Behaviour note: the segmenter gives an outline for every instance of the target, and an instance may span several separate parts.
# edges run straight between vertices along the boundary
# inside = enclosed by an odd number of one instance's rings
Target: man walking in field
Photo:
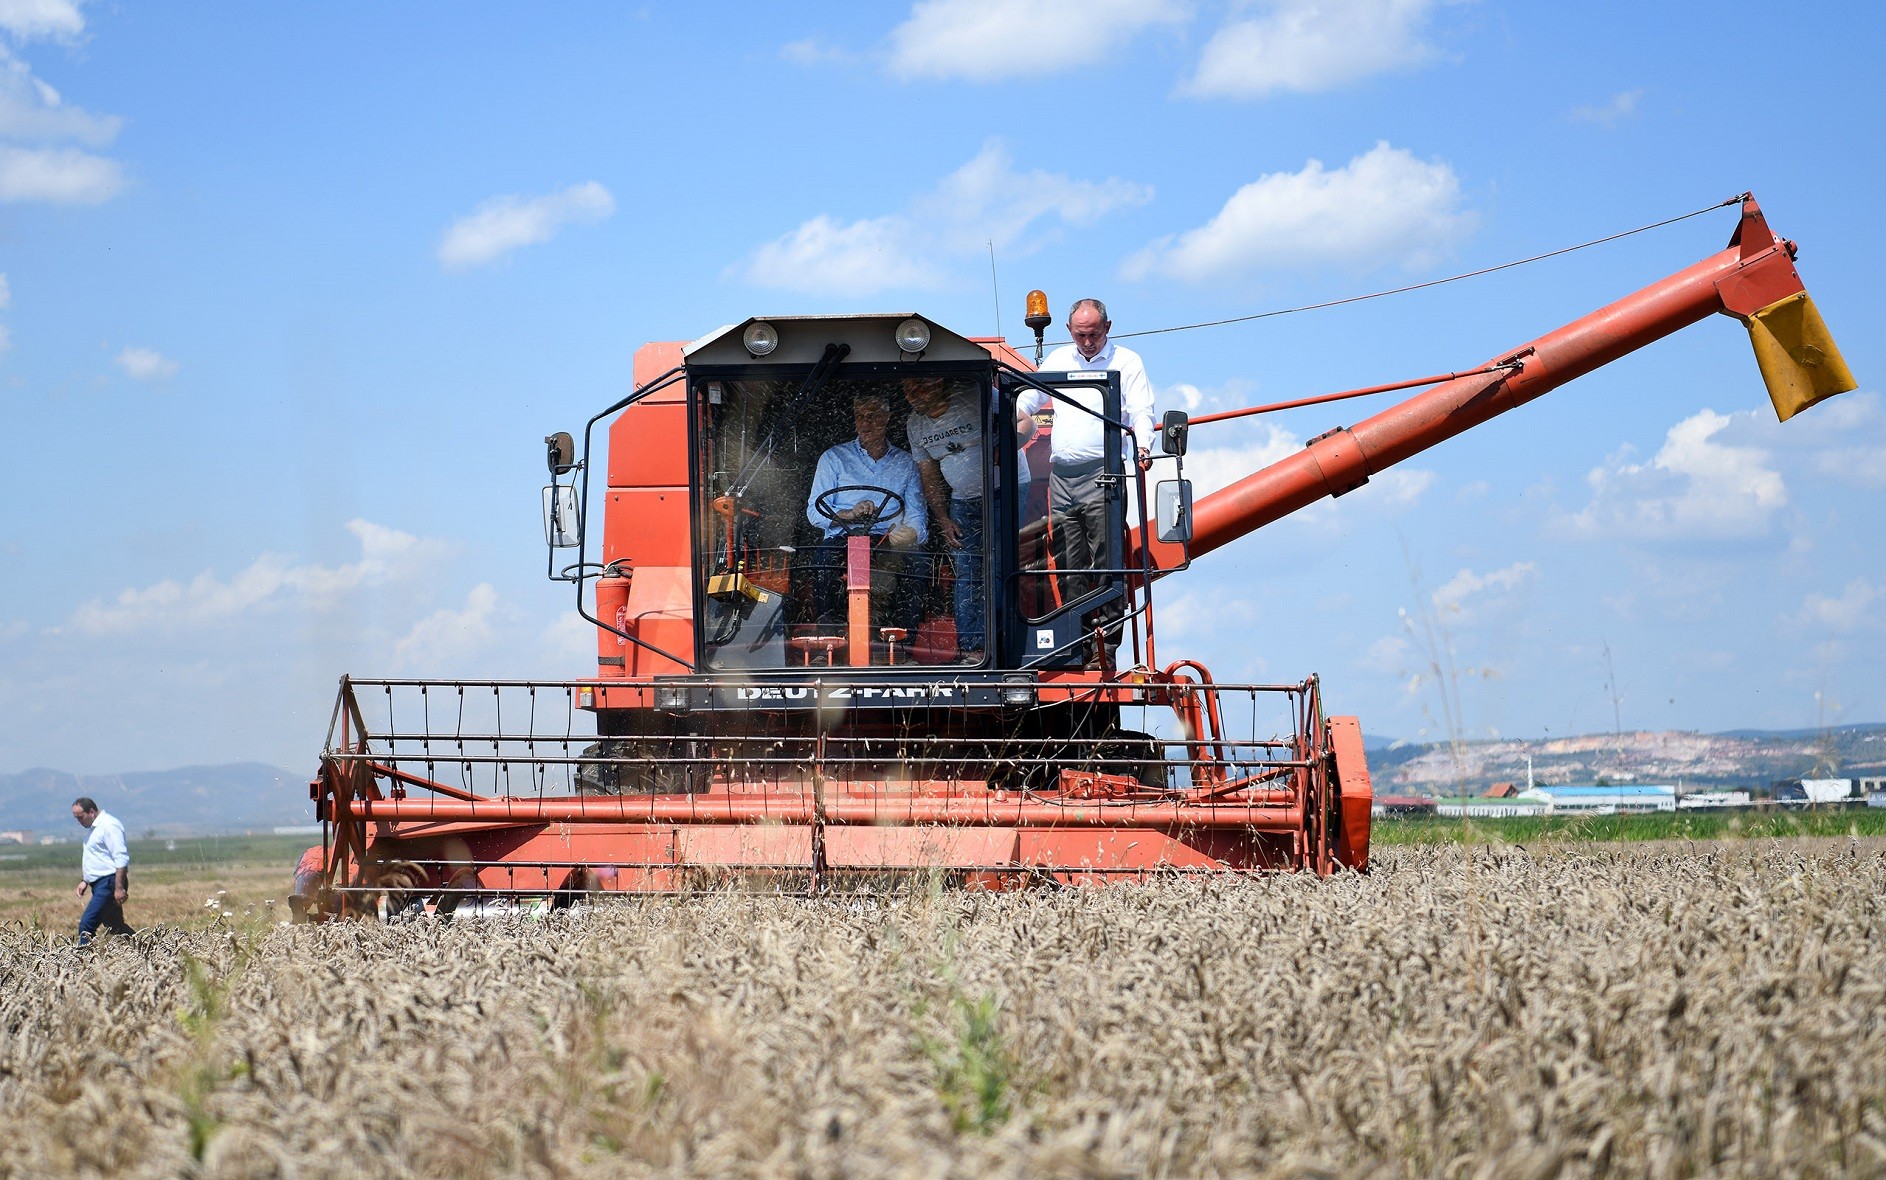
[[[82,878],[75,895],[83,897],[89,887],[92,896],[79,922],[79,945],[87,945],[96,929],[101,925],[115,934],[129,935],[135,932],[124,920],[122,905],[127,895],[129,857],[123,825],[118,819],[100,810],[93,798],[81,796],[73,802],[72,811],[74,818],[89,831],[82,855]]]

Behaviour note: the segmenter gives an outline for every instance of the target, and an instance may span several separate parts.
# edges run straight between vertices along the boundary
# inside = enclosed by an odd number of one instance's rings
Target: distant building
[[[1774,797],[1778,802],[1817,804],[1844,802],[1860,796],[1861,792],[1856,789],[1856,781],[1848,778],[1821,778],[1817,779],[1788,779],[1778,780],[1771,785]]]
[[[1520,790],[1514,782],[1496,782],[1484,792],[1481,797],[1491,799],[1512,798],[1520,795]]]
[[[1434,811],[1438,816],[1475,819],[1549,815],[1553,810],[1553,802],[1548,799],[1512,797],[1493,798],[1483,796],[1466,798],[1445,798],[1434,801]]]
[[[1886,777],[1859,777],[1856,781],[1858,794],[1870,796],[1875,793],[1886,793]]]
[[[34,843],[34,833],[30,830],[5,830],[0,832],[0,844],[9,844],[30,845]]]
[[[1679,809],[1706,809],[1753,806],[1750,791],[1725,791],[1712,791],[1694,792],[1679,797],[1676,804]]]
[[[1372,803],[1372,816],[1378,818],[1431,816],[1435,811],[1435,800],[1421,796],[1390,796],[1376,796]]]
[[[1553,814],[1613,814],[1675,811],[1676,795],[1674,785],[1628,785],[1585,785],[1541,787],[1540,791],[1551,798]]]

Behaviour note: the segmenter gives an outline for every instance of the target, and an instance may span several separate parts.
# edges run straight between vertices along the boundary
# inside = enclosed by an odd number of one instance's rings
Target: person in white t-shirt
[[[1105,552],[1106,502],[1097,476],[1103,475],[1106,427],[1098,416],[1104,409],[1098,391],[1076,389],[1062,396],[1095,412],[1091,414],[1057,402],[1051,439],[1050,508],[1055,565],[1063,574],[1062,600],[1069,602],[1091,591],[1095,579],[1065,572],[1096,568]],[[1142,470],[1151,464],[1150,444],[1155,432],[1153,390],[1139,354],[1110,342],[1111,323],[1104,302],[1086,297],[1071,306],[1066,326],[1073,343],[1052,350],[1039,367],[1045,372],[1115,371],[1120,374],[1123,420],[1133,432],[1122,446],[1130,446]],[[1051,399],[1037,390],[1018,398],[1018,407],[1033,415],[1049,405]],[[1096,613],[1117,619],[1118,606]]]
[[[960,383],[952,390],[944,377],[905,378],[902,391],[912,410],[906,424],[911,453],[916,460],[924,497],[937,530],[948,546],[954,574],[954,613],[960,662],[980,665],[985,658],[986,640],[983,560],[985,463],[980,401],[974,384]],[[1017,412],[1017,432],[1023,440],[1034,432],[1033,417]],[[1029,476],[1024,459],[1018,463],[1018,486],[1027,484]]]

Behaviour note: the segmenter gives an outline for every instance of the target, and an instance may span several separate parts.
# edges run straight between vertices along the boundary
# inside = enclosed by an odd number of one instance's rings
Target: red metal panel
[[[634,568],[637,582],[642,579],[645,566],[691,566],[694,553],[690,533],[687,488],[616,489],[607,493],[603,556],[605,562],[626,558]]]
[[[646,385],[670,370],[683,364],[684,342],[654,342],[643,345],[633,356],[632,380],[636,389]],[[650,396],[650,402],[672,402],[686,399],[684,383],[678,382]]]
[[[1358,717],[1338,716],[1329,718],[1330,745],[1335,758],[1341,805],[1341,828],[1338,834],[1336,857],[1343,865],[1360,870],[1367,869],[1373,797],[1364,744]]]
[[[1149,828],[1126,829],[1030,830],[1021,833],[1020,860],[1029,865],[1059,869],[1132,869],[1149,871],[1160,868],[1222,868],[1217,860],[1162,831]]]
[[[1018,833],[1013,829],[995,828],[883,827],[840,827],[827,830],[825,852],[827,866],[835,869],[850,868],[900,869],[933,866],[983,867],[1012,865],[1017,862]]]
[[[638,404],[625,409],[609,427],[608,485],[613,488],[686,488],[690,481],[687,406],[676,402],[661,402],[653,404]]]
[[[810,866],[812,862],[812,828],[805,826],[764,825],[735,827],[705,826],[674,828],[677,862],[702,867]]]

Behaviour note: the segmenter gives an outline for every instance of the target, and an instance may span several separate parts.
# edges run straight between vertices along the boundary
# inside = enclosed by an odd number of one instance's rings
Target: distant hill
[[[1468,741],[1455,750],[1446,743],[1395,743],[1368,747],[1371,775],[1378,793],[1475,794],[1502,780],[1525,784],[1527,755],[1532,757],[1534,781],[1539,785],[1590,783],[1602,778],[1613,783],[1658,783],[1696,789],[1765,788],[1777,779],[1812,775],[1818,767],[1837,777],[1886,775],[1886,723],[1844,725],[1826,730],[1738,730],[1717,734],[1647,731],[1532,740]]]
[[[29,829],[38,834],[77,839],[83,831],[69,816],[73,798],[86,794],[124,822],[131,837],[166,836],[236,832],[315,822],[305,778],[256,762],[104,775],[77,775],[53,769],[37,768],[0,776],[0,830]]]

